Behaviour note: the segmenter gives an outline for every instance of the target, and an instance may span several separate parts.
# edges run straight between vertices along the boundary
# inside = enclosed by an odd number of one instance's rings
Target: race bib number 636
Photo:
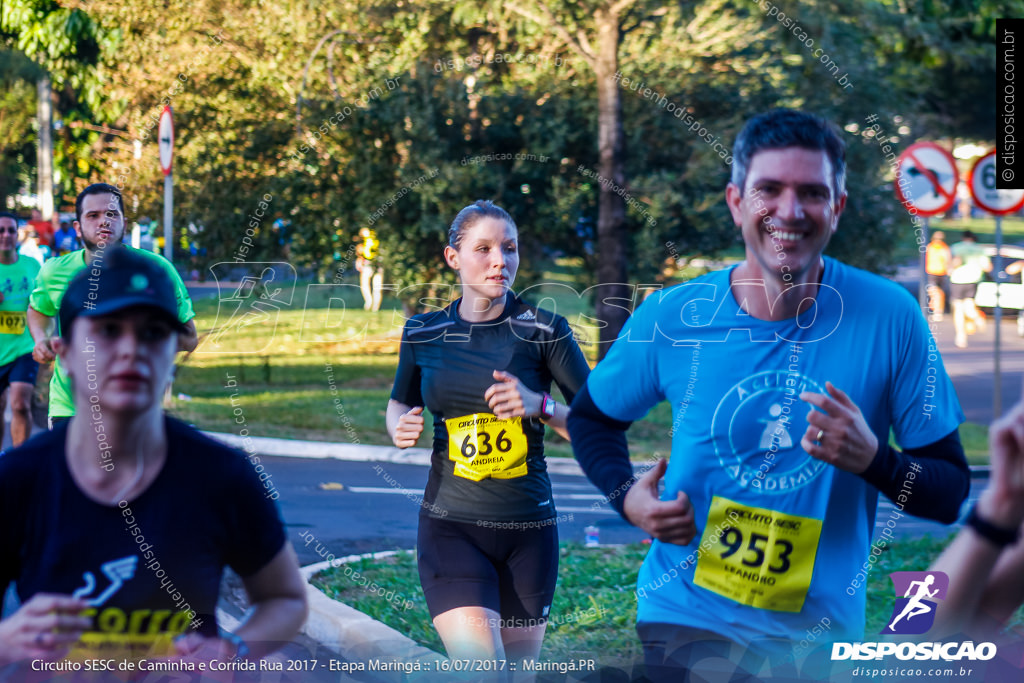
[[[694,577],[695,584],[737,602],[759,608],[787,612],[798,612],[802,609],[811,581],[822,524],[821,520],[788,514],[769,509],[744,505],[715,495],[712,502],[700,545],[711,549],[700,555]]]
[[[510,479],[527,475],[527,440],[522,428],[522,417],[500,419],[489,413],[479,413],[445,420],[449,438],[449,459],[455,462],[454,475],[477,481],[491,477],[498,479]]]

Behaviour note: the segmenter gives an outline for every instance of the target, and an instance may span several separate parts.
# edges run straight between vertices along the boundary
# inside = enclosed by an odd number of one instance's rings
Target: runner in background
[[[23,255],[36,261],[41,265],[45,262],[46,258],[43,249],[39,246],[37,236],[34,230],[27,224],[21,227],[19,239],[20,246],[18,248],[19,254]]]
[[[111,249],[102,265],[83,270],[69,283],[59,311],[61,336],[52,342],[73,384],[75,417],[0,458],[0,596],[13,580],[22,606],[0,624],[0,668],[15,662],[10,680],[36,680],[39,660],[55,661],[67,655],[73,661],[165,658],[196,668],[200,661],[260,658],[294,638],[306,615],[305,585],[278,511],[245,455],[209,439],[195,429],[164,414],[160,402],[173,373],[175,355],[186,326],[179,321],[175,286],[156,260],[128,249]],[[216,610],[224,566],[230,566],[241,577],[252,607],[233,634],[218,629]],[[89,675],[88,681],[121,680],[119,673]]]
[[[50,249],[54,232],[53,223],[42,219],[42,213],[34,208],[31,212],[31,219],[28,224],[36,233],[37,243],[40,248]]]
[[[955,331],[955,345],[959,348],[967,348],[967,336],[976,330],[984,329],[985,323],[984,319],[974,302],[978,284],[984,279],[985,273],[991,272],[992,264],[983,247],[977,244],[975,236],[971,230],[965,230],[962,234],[962,240],[951,247],[952,260],[950,278],[952,307]]]
[[[555,589],[559,554],[556,513],[542,448],[546,424],[564,437],[568,406],[555,402],[548,393],[553,380],[570,402],[590,370],[564,317],[525,304],[510,290],[519,265],[518,230],[509,214],[489,201],[478,201],[462,209],[451,224],[444,260],[460,275],[462,297],[444,309],[415,316],[406,323],[392,395],[387,408],[387,428],[398,448],[413,447],[424,429],[423,406],[433,414],[432,465],[420,513],[417,547],[420,577],[430,614],[451,658],[519,660],[538,658]],[[531,674],[520,673],[519,679],[533,679]]]
[[[949,286],[949,270],[952,257],[949,246],[945,242],[945,234],[941,231],[935,231],[926,249],[926,271],[928,283],[929,305],[932,321],[943,321],[946,303],[946,293]]]
[[[382,297],[383,277],[383,268],[379,256],[379,241],[374,230],[363,227],[359,234],[363,241],[357,246],[356,270],[360,273],[360,290],[364,300],[364,310],[379,311]]]
[[[8,402],[11,408],[11,438],[13,446],[18,446],[30,436],[32,427],[31,406],[39,364],[32,358],[33,341],[26,324],[26,312],[29,296],[34,287],[40,267],[37,261],[19,254],[17,250],[17,221],[13,214],[0,211],[0,392],[7,392],[0,395],[0,442],[2,442],[4,423],[2,417]]]
[[[60,256],[80,248],[75,232],[70,223],[62,222],[61,227],[54,235],[54,256]]]
[[[35,343],[33,358],[41,363],[54,361],[56,357],[53,347],[54,321],[67,285],[76,274],[88,266],[101,265],[106,251],[113,248],[125,248],[151,259],[165,270],[175,285],[179,309],[179,319],[185,326],[185,333],[179,336],[180,350],[188,352],[197,346],[197,337],[193,319],[194,315],[190,298],[183,282],[171,263],[161,256],[122,245],[125,228],[123,199],[116,187],[101,182],[87,187],[76,198],[76,220],[74,225],[84,248],[46,262],[39,273],[35,289],[32,293],[28,313],[28,325]],[[70,387],[61,363],[57,360],[50,384],[49,415],[51,427],[75,414]]]

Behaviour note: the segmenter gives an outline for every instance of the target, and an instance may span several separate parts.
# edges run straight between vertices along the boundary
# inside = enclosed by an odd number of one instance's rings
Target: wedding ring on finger
[[[824,430],[820,429],[819,430],[815,439],[816,442],[821,443],[823,439],[825,434]]]

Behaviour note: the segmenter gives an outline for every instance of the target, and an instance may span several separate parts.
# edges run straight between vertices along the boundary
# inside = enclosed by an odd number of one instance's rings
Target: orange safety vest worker
[[[944,242],[938,241],[932,241],[927,245],[926,252],[926,273],[933,275],[944,275],[948,274],[948,270],[951,259],[951,253],[949,248]]]

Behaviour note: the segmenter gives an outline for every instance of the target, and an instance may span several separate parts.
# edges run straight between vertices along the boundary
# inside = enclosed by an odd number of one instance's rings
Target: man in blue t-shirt
[[[897,506],[882,522],[881,546],[904,513],[953,522],[969,489],[969,473],[956,429],[963,415],[925,320],[912,297],[895,284],[822,255],[845,207],[845,148],[837,129],[819,117],[791,110],[776,110],[750,120],[738,137],[726,200],[745,243],[746,259],[738,265],[654,294],[639,307],[573,403],[569,427],[577,460],[624,518],[656,538],[638,576],[638,631],[643,642],[648,676],[654,680],[689,680],[689,673],[757,675],[767,656],[775,668],[795,655],[793,644],[814,633],[832,640],[857,640],[863,635],[866,577],[881,551],[870,549],[879,491]],[[625,430],[657,403],[668,400],[673,408],[672,455],[635,480],[628,458]],[[891,432],[902,451],[888,445]]]

